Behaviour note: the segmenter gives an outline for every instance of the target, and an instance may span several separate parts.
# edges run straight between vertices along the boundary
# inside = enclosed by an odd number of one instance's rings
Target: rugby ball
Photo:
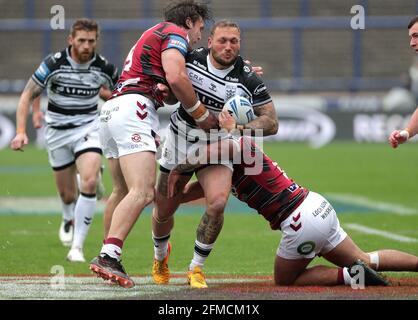
[[[256,118],[254,111],[250,102],[247,98],[240,96],[235,96],[226,101],[225,106],[224,106],[231,116],[233,116],[237,124],[242,125],[246,124]]]

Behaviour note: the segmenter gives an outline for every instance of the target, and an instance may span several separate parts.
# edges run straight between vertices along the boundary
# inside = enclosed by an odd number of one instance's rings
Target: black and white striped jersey
[[[90,122],[96,118],[98,113],[98,104],[100,87],[104,86],[112,90],[118,79],[118,72],[116,67],[108,62],[103,56],[95,53],[91,60],[83,64],[76,63],[71,57],[69,53],[70,47],[46,57],[32,76],[32,79],[43,88],[47,88],[48,100],[48,107],[45,118],[47,124],[56,127],[75,127]]]
[[[252,104],[253,108],[259,106],[266,104],[272,101],[267,89],[262,80],[251,70],[251,66],[245,64],[241,56],[239,56],[233,65],[226,69],[220,70],[215,68],[210,61],[209,56],[209,49],[201,47],[189,53],[186,59],[186,66],[188,75],[201,102],[212,112],[217,115],[222,109],[226,101],[233,96],[238,95],[246,97]],[[187,133],[190,129],[198,128],[192,117],[180,106],[171,116],[171,129],[176,133]],[[186,126],[186,132],[183,131]]]

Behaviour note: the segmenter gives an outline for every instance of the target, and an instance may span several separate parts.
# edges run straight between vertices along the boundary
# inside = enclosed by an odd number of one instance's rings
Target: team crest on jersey
[[[139,134],[135,133],[136,134],[133,134],[131,138],[133,142],[137,143],[141,141],[141,136]]]
[[[298,253],[302,255],[306,255],[312,252],[315,248],[315,242],[311,241],[306,241],[299,245],[297,248]]]
[[[228,83],[225,87],[225,101],[236,95],[236,93],[237,87],[232,85],[228,85]]]

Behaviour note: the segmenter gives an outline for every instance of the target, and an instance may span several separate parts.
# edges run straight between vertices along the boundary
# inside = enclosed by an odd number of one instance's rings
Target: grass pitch
[[[312,149],[302,144],[265,144],[264,149],[296,182],[327,197],[337,210],[341,224],[358,245],[366,251],[387,248],[397,249],[418,255],[418,200],[416,196],[418,176],[418,147],[412,144],[403,145],[397,150],[392,150],[388,145],[372,144],[335,143],[320,149]],[[0,275],[12,280],[24,275],[54,276],[57,265],[64,270],[66,276],[89,275],[88,263],[72,264],[64,260],[69,249],[62,246],[58,238],[58,230],[61,218],[58,210],[41,212],[22,200],[30,198],[57,197],[52,172],[48,165],[46,152],[29,146],[24,152],[0,151]],[[226,211],[224,227],[212,252],[205,265],[205,272],[209,277],[209,285],[212,277],[263,277],[271,280],[275,252],[280,240],[280,232],[270,231],[267,221],[232,198]],[[177,212],[171,240],[173,245],[170,268],[177,278],[182,279],[192,257],[196,228],[204,208],[196,206],[183,206]],[[123,263],[128,272],[135,277],[148,277],[152,266],[153,252],[150,213],[148,208],[138,221],[126,242],[124,249]],[[95,217],[85,245],[85,256],[88,261],[99,253],[103,236],[100,211]],[[353,224],[359,225],[378,231],[383,234],[371,234],[347,227]],[[406,277],[418,279],[417,273],[389,273],[389,277]],[[4,203],[8,199],[16,199],[15,210],[5,209]],[[0,298],[14,298],[5,294],[7,288],[0,279]],[[109,174],[105,171],[104,179],[108,195],[111,189]],[[321,258],[314,263],[325,263]],[[108,298],[122,297],[109,294]]]

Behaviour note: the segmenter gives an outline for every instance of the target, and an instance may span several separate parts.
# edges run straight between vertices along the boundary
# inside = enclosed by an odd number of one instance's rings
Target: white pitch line
[[[368,234],[377,235],[390,239],[402,242],[413,243],[414,243],[418,242],[418,239],[408,237],[400,235],[390,232],[371,228],[361,225],[353,223],[347,223],[349,224],[344,224],[344,227],[350,229]]]
[[[58,197],[24,197],[0,196],[0,215],[3,213],[11,214],[9,213],[22,214],[61,214],[62,209],[61,207],[62,205]],[[98,201],[97,205],[96,212],[104,212],[105,201]]]
[[[418,209],[407,207],[399,204],[391,203],[376,201],[370,199],[366,197],[355,195],[347,194],[343,194],[327,193],[326,196],[330,201],[334,200],[340,202],[348,204],[364,206],[365,207],[381,211],[389,212],[400,215],[414,215],[418,214]]]
[[[162,293],[175,292],[188,289],[189,287],[186,282],[186,278],[174,278],[170,279],[170,285],[164,286],[156,285],[150,276],[132,277],[136,284],[135,288],[125,289],[115,285],[106,284],[103,280],[92,276],[84,277],[78,277],[66,276],[62,278],[41,276],[0,276],[0,300],[5,299],[89,299],[126,299],[139,298],[139,299],[153,295],[157,296]],[[253,282],[253,283],[266,281],[265,279],[243,278],[224,277],[220,278],[212,278],[208,277],[207,281],[209,286],[214,286],[226,283],[236,284]]]

